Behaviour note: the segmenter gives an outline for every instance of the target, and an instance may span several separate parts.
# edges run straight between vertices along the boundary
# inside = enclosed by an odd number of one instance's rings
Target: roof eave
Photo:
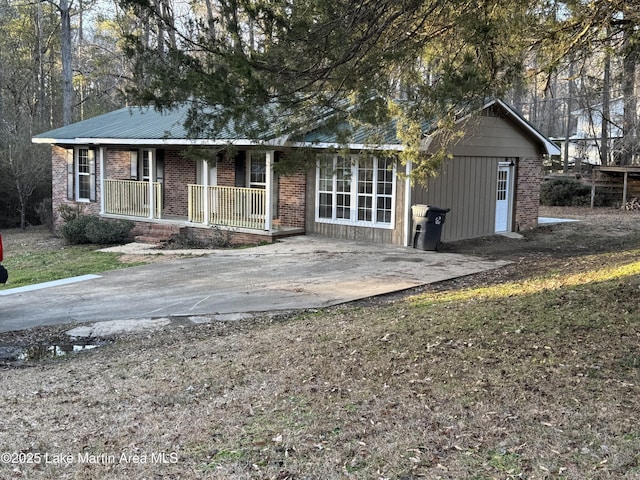
[[[343,149],[359,151],[365,150],[378,151],[405,151],[405,146],[398,144],[365,144],[359,143],[347,144],[343,144],[331,142],[292,142],[286,145],[292,148],[305,148],[325,150],[332,150]]]
[[[395,151],[403,151],[405,147],[398,144],[382,144],[378,145],[362,144],[346,144],[319,142],[289,142],[285,136],[265,141],[246,139],[148,139],[116,138],[55,138],[33,137],[31,143],[40,144],[81,145],[106,145],[155,146],[224,146],[229,145],[249,147],[274,147],[307,148],[326,150],[346,148],[352,150]]]
[[[120,145],[143,146],[221,146],[229,145],[240,146],[279,146],[285,143],[281,138],[277,138],[269,140],[231,139],[173,139],[169,138],[163,139],[114,138],[55,138],[33,137],[31,143],[38,144],[86,145]]]

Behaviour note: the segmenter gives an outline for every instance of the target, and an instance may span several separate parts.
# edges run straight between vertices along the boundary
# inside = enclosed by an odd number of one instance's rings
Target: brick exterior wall
[[[180,148],[164,150],[164,173],[163,214],[186,217],[188,212],[188,185],[197,183],[197,163],[182,156]],[[279,176],[278,195],[278,207],[276,223],[284,227],[305,228],[306,177],[304,173]],[[52,198],[54,213],[58,212],[60,205],[81,205],[84,213],[96,215],[100,214],[100,163],[96,154],[96,202],[77,202],[67,199],[67,149],[59,146],[52,146]],[[106,169],[104,177],[108,179],[131,180],[131,157],[129,148],[106,148]],[[221,186],[235,186],[235,160],[231,158],[219,158],[217,165],[217,184]],[[263,242],[266,237],[235,232],[233,242],[239,244],[249,244]],[[56,214],[55,227],[61,226],[61,219]],[[201,234],[206,235],[206,228]]]
[[[224,186],[235,187],[235,158],[228,158],[225,154],[223,158],[219,158],[217,164],[217,185]]]
[[[66,158],[67,150],[61,147],[53,145],[52,148],[52,209],[54,216],[54,227],[58,229],[61,225],[61,220],[58,213],[60,205],[71,203],[67,199],[67,165]]]
[[[131,180],[131,154],[129,150],[117,150],[108,148],[106,152],[106,166],[105,179],[124,180]]]
[[[540,198],[540,189],[543,179],[541,158],[521,158],[518,162],[516,181],[515,208],[515,230],[520,231],[534,228],[538,225],[538,221]]]
[[[100,211],[100,187],[99,183],[100,173],[100,166],[96,156],[96,202],[76,202],[67,198],[67,161],[68,149],[63,147],[54,145],[52,148],[52,209],[54,217],[54,228],[56,229],[62,226],[62,220],[59,214],[59,208],[63,205],[68,205],[73,207],[78,206],[82,206],[82,211],[86,214],[98,215]]]
[[[290,227],[305,228],[305,209],[306,187],[306,175],[302,173],[279,177],[278,217],[281,225]]]
[[[213,228],[185,227],[179,231],[187,234],[200,241],[207,242],[209,241],[218,242],[221,238],[228,239],[232,246],[257,245],[265,243],[271,243],[276,239],[269,235],[252,234],[252,233],[234,231],[233,229],[227,230]]]
[[[164,206],[163,213],[167,215],[172,215],[187,216],[188,212],[188,184],[197,184],[197,165],[195,161],[183,157],[180,150],[174,149],[166,149],[164,156]]]

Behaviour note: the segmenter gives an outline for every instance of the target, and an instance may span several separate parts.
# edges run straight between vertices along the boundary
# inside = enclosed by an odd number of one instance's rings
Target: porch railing
[[[265,229],[266,209],[266,194],[265,189],[216,186],[208,186],[209,214],[208,224],[254,229]],[[205,187],[201,185],[189,185],[188,202],[188,212],[189,222],[204,223],[205,209],[204,195]]]
[[[143,181],[113,180],[108,179],[104,179],[104,203],[105,213],[150,218],[149,197],[149,182]],[[161,218],[162,202],[161,186],[159,182],[153,182],[154,206],[153,218]]]

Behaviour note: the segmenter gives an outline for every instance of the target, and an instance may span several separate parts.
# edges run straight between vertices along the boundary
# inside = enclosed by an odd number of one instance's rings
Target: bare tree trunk
[[[571,112],[573,108],[573,80],[574,70],[573,61],[569,58],[569,80],[568,91],[567,106],[566,119],[565,134],[564,155],[563,172],[567,174],[569,167],[569,147],[572,125],[572,117]]]
[[[609,154],[609,147],[610,137],[609,133],[610,113],[610,85],[611,63],[610,53],[606,52],[604,62],[602,101],[601,128],[601,137],[600,154],[601,164],[605,166],[608,164]]]
[[[37,103],[35,109],[35,118],[40,128],[45,126],[46,111],[47,101],[51,102],[47,94],[47,81],[44,55],[45,51],[43,44],[42,19],[43,15],[42,8],[42,4],[39,2],[35,4],[34,18],[36,47],[34,50],[36,69],[38,79],[37,86]]]
[[[72,56],[71,31],[70,10],[68,0],[60,0],[61,30],[61,47],[62,69],[63,95],[63,124],[67,125],[73,122],[73,96],[72,73]]]
[[[624,31],[624,37],[623,47],[624,51],[623,64],[623,90],[624,102],[623,125],[623,146],[619,162],[622,166],[631,164],[635,153],[637,149],[636,145],[637,139],[637,104],[635,92],[635,73],[638,60],[639,50],[637,45],[634,45],[633,38],[634,33],[630,25]]]
[[[211,39],[214,40],[215,38],[215,21],[214,10],[212,5],[211,0],[205,0],[206,7],[207,13],[207,24],[209,28],[209,34]]]
[[[83,4],[83,0],[79,0],[78,19],[78,45],[82,45],[84,40],[83,29],[84,25],[83,24],[84,17],[83,12],[84,7]]]
[[[169,48],[173,49],[177,48],[177,44],[174,12],[170,1],[166,0],[163,0],[163,16],[168,27],[167,38]]]
[[[164,16],[164,12],[163,3],[161,0],[155,0],[154,7],[160,18],[156,20],[157,26],[157,44],[156,46],[159,58],[164,58],[164,46],[165,28],[165,24],[163,20]]]

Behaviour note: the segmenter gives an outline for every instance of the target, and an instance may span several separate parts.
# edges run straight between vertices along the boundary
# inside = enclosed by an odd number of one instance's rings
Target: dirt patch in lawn
[[[631,211],[545,210],[546,216],[576,217],[582,222],[541,227],[518,240],[496,237],[448,244],[447,250],[512,260],[506,268],[346,306],[285,316],[169,328],[149,334],[116,338],[100,348],[54,359],[5,365],[0,378],[0,453],[0,477],[38,479],[93,478],[132,479],[346,479],[640,478],[640,214]],[[2,336],[5,341],[44,340],[63,333],[53,328]]]
[[[7,255],[15,251],[29,251],[54,250],[64,246],[64,241],[61,237],[57,237],[52,234],[50,230],[42,226],[34,226],[23,229],[16,228],[10,229],[5,229],[1,231],[5,254]]]

